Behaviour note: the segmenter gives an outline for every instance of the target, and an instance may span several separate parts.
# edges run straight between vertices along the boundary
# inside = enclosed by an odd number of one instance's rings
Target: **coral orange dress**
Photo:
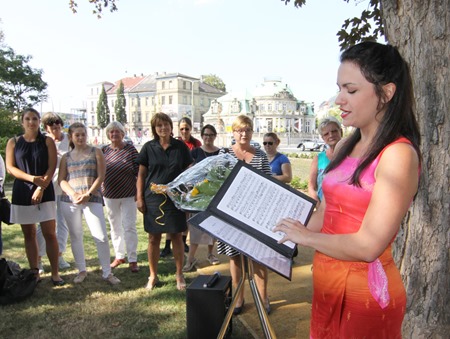
[[[401,327],[404,316],[406,304],[406,294],[400,274],[394,262],[390,244],[373,264],[361,261],[354,262],[338,260],[316,251],[313,262],[313,278],[314,286],[311,321],[311,338],[317,339],[322,338],[401,338]],[[347,184],[349,178],[358,165],[359,159],[347,157],[340,165],[325,176],[323,183],[326,206],[322,233],[333,234],[344,234],[357,232],[361,225],[367,209],[370,202],[375,181],[374,173],[382,154],[385,149],[395,143],[411,143],[405,138],[400,138],[385,148],[371,164],[365,169],[360,177],[361,188]]]

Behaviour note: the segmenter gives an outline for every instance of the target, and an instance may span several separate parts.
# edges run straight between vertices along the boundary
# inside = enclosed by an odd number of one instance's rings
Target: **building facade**
[[[216,88],[205,83],[200,79],[177,73],[156,73],[148,76],[143,75],[120,79],[114,83],[106,82],[98,83],[88,86],[86,123],[91,141],[100,138],[105,142],[102,132],[98,127],[96,109],[102,85],[107,93],[111,122],[116,120],[114,108],[117,97],[117,91],[122,81],[126,103],[126,110],[127,122],[125,127],[129,136],[139,141],[143,138],[148,139],[152,138],[150,124],[153,113],[164,112],[171,117],[175,126],[181,118],[187,116],[193,121],[194,129],[199,130],[203,122],[203,114],[207,112],[213,100],[226,94]]]
[[[264,78],[264,82],[252,91],[235,92],[229,93],[217,99],[212,101],[210,109],[204,116],[204,122],[214,125],[219,132],[231,133],[231,125],[236,116],[243,114],[251,116],[253,120],[255,132],[260,133],[275,132],[281,135],[287,134],[312,135],[316,133],[315,122],[316,118],[314,112],[313,104],[302,101],[298,101],[288,86],[282,82],[280,77]]]

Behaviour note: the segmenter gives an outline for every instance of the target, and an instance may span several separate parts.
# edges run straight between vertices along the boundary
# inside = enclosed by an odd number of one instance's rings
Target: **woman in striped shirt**
[[[135,147],[131,144],[124,142],[125,133],[125,129],[120,122],[114,121],[109,124],[106,128],[106,134],[111,144],[103,147],[102,150],[105,158],[106,168],[106,172],[105,179],[102,185],[102,190],[108,218],[111,229],[111,238],[115,253],[115,259],[110,266],[114,268],[126,262],[125,255],[127,255],[130,270],[134,273],[138,272],[139,268],[137,264],[137,249],[138,239],[136,227],[137,210],[135,197],[136,195],[136,183],[139,166],[136,161],[138,153]]]

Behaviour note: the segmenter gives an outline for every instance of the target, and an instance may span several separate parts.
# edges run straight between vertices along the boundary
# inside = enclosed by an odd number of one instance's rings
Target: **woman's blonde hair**
[[[253,132],[253,123],[251,118],[245,115],[240,115],[236,117],[232,124],[232,129],[233,131],[238,130],[245,127],[249,127]]]

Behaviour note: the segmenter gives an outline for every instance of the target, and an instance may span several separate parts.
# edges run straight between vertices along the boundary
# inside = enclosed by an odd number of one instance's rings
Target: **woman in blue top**
[[[272,173],[273,177],[285,183],[289,183],[292,179],[292,170],[290,162],[287,156],[277,151],[280,141],[276,133],[269,132],[264,135],[263,144],[268,158]]]
[[[326,150],[321,152],[313,159],[310,170],[310,174],[308,186],[308,194],[320,203],[323,197],[322,188],[322,184],[324,172],[332,157],[336,144],[341,140],[343,132],[340,122],[334,117],[330,116],[323,119],[319,124],[318,130],[322,138],[328,147]]]

